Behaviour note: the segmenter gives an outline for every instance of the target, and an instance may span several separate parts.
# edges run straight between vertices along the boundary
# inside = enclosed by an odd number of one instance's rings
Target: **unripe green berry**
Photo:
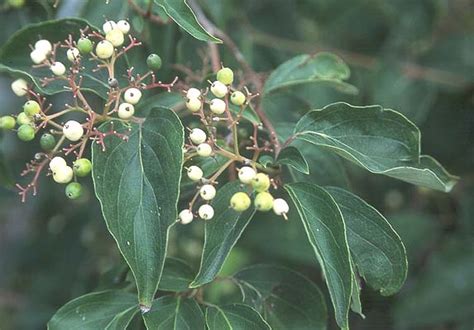
[[[252,185],[254,189],[258,192],[262,192],[267,191],[270,187],[270,179],[268,175],[263,173],[259,173],[253,178],[252,183]]]
[[[273,208],[274,200],[271,194],[267,192],[259,192],[256,196],[254,202],[255,208],[260,211],[264,211],[265,212],[270,210]]]
[[[23,110],[26,115],[32,117],[30,116],[34,116],[36,114],[40,113],[41,109],[39,103],[33,100],[28,100],[23,106]]]
[[[50,151],[53,150],[56,144],[56,140],[54,136],[52,134],[46,133],[41,136],[40,141],[41,148],[46,151]]]
[[[65,193],[68,198],[73,200],[76,199],[77,199],[82,196],[83,190],[81,183],[73,182],[67,185],[65,189]]]
[[[149,69],[155,71],[160,69],[162,65],[162,60],[159,55],[155,54],[150,54],[147,59],[147,65]]]
[[[73,169],[75,174],[79,177],[84,177],[88,175],[89,175],[92,169],[92,164],[90,160],[86,158],[82,158],[77,160],[73,163]]]
[[[246,210],[250,207],[251,203],[250,197],[245,193],[243,192],[237,192],[232,196],[230,201],[230,205],[235,211],[242,212]]]
[[[23,112],[21,112],[17,117],[17,123],[18,125],[31,124],[33,123],[32,119],[27,115]]]
[[[28,124],[23,124],[18,128],[17,135],[20,140],[27,142],[33,140],[35,137],[35,131],[34,127]]]
[[[217,73],[217,80],[226,85],[231,85],[234,79],[234,75],[233,71],[229,68],[226,68],[228,67],[220,69]]]
[[[0,128],[8,130],[15,128],[16,123],[15,118],[14,118],[11,116],[2,116],[4,117],[0,117]]]
[[[80,52],[80,53],[85,55],[90,53],[92,51],[93,47],[92,41],[86,37],[81,37],[77,42],[77,47]]]
[[[8,0],[8,5],[9,5],[14,8],[18,8],[16,9],[23,7],[25,4],[25,0]]]
[[[240,91],[236,91],[231,94],[231,98],[230,98],[232,103],[238,106],[240,106],[244,104],[246,100],[246,99],[245,95],[241,92]]]

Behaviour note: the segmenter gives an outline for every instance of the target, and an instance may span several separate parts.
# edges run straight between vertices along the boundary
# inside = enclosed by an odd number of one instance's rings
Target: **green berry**
[[[242,192],[237,192],[231,197],[230,201],[230,205],[234,210],[238,212],[242,212],[246,210],[250,207],[251,202],[250,198],[246,193]]]
[[[65,189],[65,193],[68,198],[73,200],[76,199],[77,199],[82,196],[83,190],[81,183],[73,182],[67,185]]]
[[[90,160],[85,158],[82,158],[77,160],[73,163],[73,169],[75,174],[79,177],[83,177],[88,176],[92,169],[92,164]]]
[[[54,136],[52,134],[46,133],[41,136],[40,141],[41,148],[46,151],[50,151],[53,150],[56,144],[56,140]]]
[[[81,37],[77,42],[77,48],[80,52],[82,54],[88,54],[92,51],[93,47],[92,41],[89,39],[85,37]]]
[[[217,80],[226,85],[231,85],[234,79],[234,75],[233,71],[229,68],[221,68],[217,73]]]
[[[231,94],[231,98],[230,98],[232,103],[238,106],[240,106],[244,104],[246,100],[246,99],[245,95],[241,92],[240,91],[236,91]]]
[[[18,125],[31,124],[34,122],[32,120],[26,113],[22,112],[17,116],[17,123]]]
[[[155,71],[160,69],[162,65],[162,60],[159,55],[155,54],[150,54],[147,59],[147,65],[149,69]]]
[[[8,3],[11,7],[16,8],[20,8],[24,6],[25,4],[25,0],[8,0]]]
[[[30,116],[30,117],[35,115],[36,114],[40,113],[41,109],[39,103],[33,100],[28,100],[23,106],[23,110],[26,115]]]
[[[258,192],[262,192],[267,191],[270,187],[270,180],[269,176],[263,173],[258,173],[252,181],[252,185],[254,189]]]
[[[14,118],[11,116],[2,116],[4,117],[0,117],[0,128],[8,130],[15,128],[16,123],[15,118]]]
[[[270,210],[273,208],[274,200],[271,194],[267,192],[261,192],[256,195],[256,197],[254,203],[256,209],[260,211],[264,211],[265,212]]]
[[[27,142],[33,140],[35,137],[35,130],[32,125],[26,124],[24,124],[20,126],[17,132],[17,135],[20,140]]]

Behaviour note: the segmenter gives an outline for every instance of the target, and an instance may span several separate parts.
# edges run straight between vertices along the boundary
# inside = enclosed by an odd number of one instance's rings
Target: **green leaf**
[[[306,160],[299,150],[296,147],[290,146],[281,150],[277,158],[276,164],[282,164],[287,165],[292,167],[296,170],[300,172],[305,174],[309,174],[309,168],[308,164]]]
[[[400,113],[390,109],[385,109],[380,106],[369,106],[363,107],[353,106],[346,103],[335,103],[318,110],[313,110],[300,119],[295,128],[293,138],[298,139],[326,148],[351,161],[373,173],[382,174],[422,186],[447,192],[451,190],[457,181],[457,177],[451,175],[437,162],[429,156],[420,156],[420,132],[416,126]]]
[[[199,272],[194,280],[191,284],[191,287],[197,287],[210,282],[215,278],[221,269],[228,255],[240,237],[255,213],[253,205],[247,210],[243,212],[238,212],[229,207],[231,198],[234,193],[242,190],[238,182],[233,182],[225,185],[219,189],[219,193],[212,203],[215,211],[215,217],[205,223],[205,239]]]
[[[357,93],[357,89],[353,86],[342,81],[350,77],[350,71],[348,67],[340,58],[333,54],[325,52],[321,52],[313,56],[307,55],[300,55],[295,57],[280,65],[270,76],[266,82],[263,91],[264,95],[283,89],[305,84],[328,84],[344,92],[351,93]]]
[[[227,329],[232,330],[248,330],[271,329],[268,324],[257,311],[249,306],[242,304],[234,304],[220,307],[218,306],[211,306],[206,309],[206,323],[209,330],[223,330]]]
[[[171,291],[178,292],[185,291],[189,290],[189,285],[192,281],[194,275],[193,271],[189,265],[183,261],[179,259],[168,257],[165,262],[165,263],[161,279],[159,285],[159,289],[163,291]]]
[[[118,329],[125,329],[139,310],[135,295],[123,291],[115,290],[90,293],[72,300],[59,309],[53,316],[48,323],[48,330],[57,330],[69,329],[72,330]]]
[[[150,307],[160,279],[165,259],[169,227],[177,220],[177,204],[183,157],[184,132],[178,117],[168,108],[155,108],[142,124],[132,123],[130,133],[126,124],[119,124],[113,127],[119,133],[128,134],[129,140],[125,141],[113,136],[106,138],[107,149],[104,153],[99,145],[93,144],[93,177],[96,194],[100,202],[107,227],[116,241],[121,252],[129,265],[136,280],[140,304]],[[105,130],[111,129],[107,122],[101,129]]]
[[[264,265],[257,265],[242,270],[235,274],[233,278],[238,282],[245,302],[252,305],[261,313],[272,328],[277,329],[326,329],[327,323],[327,309],[324,297],[318,287],[308,279],[300,274],[284,267]]]
[[[181,297],[164,296],[154,301],[152,309],[146,313],[142,315],[147,329],[205,329],[205,322],[203,313],[201,309],[194,299],[189,299]]]
[[[297,210],[305,228],[308,237],[325,275],[326,281],[334,308],[337,323],[342,328],[348,328],[348,313],[351,300],[352,288],[352,273],[351,260],[346,233],[346,227],[341,212],[336,203],[329,193],[324,189],[313,184],[305,183],[293,183],[285,186]]]
[[[403,284],[406,278],[408,265],[405,248],[399,236],[390,224],[377,210],[355,195],[343,189],[332,187],[326,188],[338,205],[342,213],[347,229],[347,234],[350,250],[354,261],[360,274],[367,282],[372,287],[380,291],[382,295],[391,295],[399,291]]]
[[[162,7],[166,14],[182,28],[196,39],[203,41],[218,43],[223,43],[220,39],[216,38],[204,29],[201,24],[197,21],[196,17],[191,9],[185,0],[154,0],[155,3],[161,7]]]
[[[33,63],[30,58],[30,54],[31,50],[28,45],[33,45],[38,39],[38,35],[53,42],[65,41],[70,33],[77,40],[80,36],[80,30],[90,25],[87,21],[79,19],[69,19],[53,20],[30,25],[16,32],[3,46],[0,50],[0,72],[6,72],[14,76],[22,77],[34,83],[38,91],[44,94],[50,95],[66,91],[64,86],[68,86],[67,82],[56,80],[52,82],[45,87],[41,86],[40,78],[52,76],[48,67],[38,68],[32,68]],[[92,70],[97,64],[92,61],[83,61],[86,68],[82,73],[84,77],[81,85],[83,90],[92,92],[106,99],[109,88],[106,75],[98,79],[99,72],[96,76],[91,75]],[[65,50],[58,49],[57,59],[64,63],[68,63]]]

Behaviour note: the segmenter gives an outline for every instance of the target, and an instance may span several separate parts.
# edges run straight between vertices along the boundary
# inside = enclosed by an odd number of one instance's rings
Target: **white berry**
[[[201,129],[199,128],[195,128],[193,129],[192,129],[189,135],[189,136],[191,140],[194,144],[198,145],[205,142],[207,140],[207,136],[205,132]]]
[[[274,200],[273,206],[273,210],[275,214],[279,215],[283,215],[289,212],[289,206],[288,204],[284,199],[278,198]]]
[[[124,34],[128,34],[128,33],[130,30],[130,25],[128,21],[126,20],[121,20],[117,22],[117,28]]]
[[[134,105],[138,103],[140,100],[142,96],[142,92],[139,89],[135,88],[130,88],[126,90],[124,94],[124,99],[126,102]]]
[[[210,105],[210,109],[214,114],[218,114],[219,115],[224,113],[226,108],[226,104],[223,100],[216,98],[212,100],[211,101]]]
[[[38,49],[35,49],[30,53],[30,57],[34,64],[39,64],[46,60],[47,56],[48,55],[44,52]]]
[[[184,209],[186,210],[182,210],[179,214],[179,219],[181,224],[188,224],[192,222],[194,217],[192,212],[188,209]]]
[[[256,176],[256,172],[253,168],[248,166],[244,166],[239,170],[238,175],[240,181],[245,184],[250,184],[255,177]]]
[[[67,57],[70,62],[75,62],[80,56],[80,51],[76,48],[74,47],[67,50]]]
[[[65,184],[70,182],[73,178],[73,170],[72,168],[68,166],[63,166],[65,167],[60,167],[55,169],[53,172],[53,177],[54,181],[61,184]]]
[[[65,137],[69,140],[74,142],[80,140],[84,134],[84,130],[82,126],[79,122],[72,120],[71,120],[67,122],[66,123],[63,128],[63,133]]]
[[[52,46],[51,42],[45,39],[43,39],[36,42],[34,48],[39,51],[47,55],[52,52],[53,47]]]
[[[201,95],[201,91],[199,89],[195,88],[190,88],[187,92],[186,97],[190,99],[193,98],[199,98]]]
[[[114,29],[117,28],[117,24],[113,21],[106,21],[103,25],[103,27],[102,28],[105,34]]]
[[[19,78],[21,79],[17,79],[11,83],[11,88],[15,95],[19,96],[19,97],[23,96],[27,94],[28,85],[26,80]]]
[[[190,166],[187,171],[188,178],[192,180],[192,181],[196,181],[200,180],[203,176],[203,172],[201,168],[193,165],[194,166]]]
[[[113,46],[118,47],[124,44],[124,34],[117,28],[116,28],[106,33],[106,40],[110,42]]]
[[[186,102],[186,108],[192,112],[200,111],[199,110],[201,109],[202,103],[200,99],[196,98],[188,98]]]
[[[135,111],[134,107],[132,104],[126,103],[121,103],[118,110],[118,117],[121,119],[127,120],[131,118],[134,115]]]
[[[197,150],[197,154],[202,157],[209,157],[212,153],[212,148],[209,144],[205,143],[202,143],[198,145]]]
[[[225,96],[228,92],[228,88],[226,85],[219,81],[216,81],[212,83],[211,87],[211,91],[216,97],[221,98]]]
[[[207,204],[201,205],[198,211],[199,217],[204,220],[209,220],[213,218],[214,214],[214,210],[212,206]]]
[[[202,199],[207,200],[211,200],[215,197],[216,193],[216,191],[215,187],[209,184],[206,184],[201,187],[199,192]]]
[[[57,156],[50,161],[49,166],[49,167],[53,172],[60,168],[68,166],[64,158]]]
[[[114,51],[114,47],[111,42],[110,42],[107,40],[102,40],[97,44],[96,49],[96,55],[101,59],[107,59],[111,57],[113,55]]]
[[[50,70],[54,73],[53,74],[57,76],[61,76],[65,74],[66,70],[66,68],[63,63],[59,62],[55,62],[50,66]]]

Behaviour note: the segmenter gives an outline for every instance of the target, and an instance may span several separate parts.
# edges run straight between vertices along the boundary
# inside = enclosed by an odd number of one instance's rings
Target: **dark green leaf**
[[[328,149],[366,169],[373,173],[387,175],[411,183],[443,191],[450,191],[457,181],[457,178],[451,175],[437,162],[429,156],[420,156],[420,132],[416,126],[401,114],[395,111],[377,106],[358,107],[343,103],[334,103],[322,109],[311,111],[299,120],[294,132],[294,138],[309,142]]]
[[[265,319],[273,329],[326,329],[327,321],[327,309],[324,298],[318,287],[308,279],[302,275],[289,269],[277,266],[260,265],[247,268],[234,275],[234,279],[238,282],[245,302],[253,306],[263,315]]]
[[[327,285],[330,293],[336,316],[336,321],[341,328],[348,328],[348,314],[352,292],[352,273],[351,260],[346,233],[346,229],[342,215],[336,203],[329,193],[322,188],[313,184],[305,183],[293,183],[285,186],[296,208],[303,223],[308,237],[325,275]]]
[[[332,187],[326,188],[338,205],[342,213],[347,229],[347,234],[350,250],[360,275],[364,278],[371,287],[380,291],[382,295],[391,295],[399,291],[406,278],[408,265],[405,248],[400,238],[389,223],[377,210],[355,195],[343,189]]]
[[[103,214],[109,230],[115,239],[122,254],[131,268],[137,283],[140,304],[149,307],[157,289],[165,260],[169,227],[176,221],[177,215],[176,207],[179,193],[183,155],[182,151],[184,140],[183,128],[178,118],[171,110],[164,108],[155,108],[142,124],[131,123],[131,132],[123,123],[113,128],[119,133],[128,134],[129,140],[125,141],[114,136],[106,138],[107,151],[103,152],[100,146],[95,144],[93,148],[93,175],[96,194],[101,204]],[[101,129],[107,130],[111,128],[107,122]]]
[[[205,329],[205,322],[203,313],[201,309],[194,299],[189,299],[181,297],[164,296],[154,301],[152,309],[146,313],[142,315],[147,329],[197,329],[195,330]]]
[[[262,317],[258,312],[249,306],[242,304],[231,304],[233,305],[208,307],[206,310],[206,323],[209,329],[210,330],[248,330],[271,329],[267,322]]]
[[[173,291],[177,292],[189,290],[189,285],[192,281],[194,275],[193,271],[189,265],[183,261],[179,259],[167,257],[165,263],[161,279],[159,285],[159,289],[163,291]]]
[[[291,146],[283,148],[279,154],[276,163],[281,164],[287,165],[292,167],[296,170],[300,172],[305,174],[309,174],[309,168],[308,164],[306,160],[301,153],[296,147]]]
[[[200,268],[199,273],[191,284],[191,287],[198,287],[213,280],[221,269],[226,258],[240,237],[256,211],[252,206],[247,210],[243,212],[238,212],[229,207],[231,198],[234,193],[242,190],[239,183],[229,183],[219,189],[219,193],[212,203],[215,211],[215,217],[205,223],[205,239]]]
[[[80,35],[80,30],[90,25],[87,21],[79,19],[71,19],[54,20],[30,25],[21,30],[17,31],[3,46],[0,51],[0,71],[6,72],[14,76],[22,77],[33,82],[38,90],[42,93],[50,95],[66,91],[64,86],[68,86],[67,82],[59,80],[55,80],[45,87],[41,86],[40,78],[52,76],[48,67],[38,68],[32,68],[33,63],[30,58],[30,54],[31,50],[28,45],[33,45],[38,39],[38,35],[53,42],[65,41],[70,33],[76,40]],[[83,61],[86,69],[83,73],[82,90],[89,91],[95,93],[103,98],[107,98],[107,92],[109,88],[107,84],[107,77],[98,78],[100,74],[92,76],[91,71],[96,64],[91,61]],[[67,64],[66,51],[59,48],[57,59]]]
[[[127,292],[115,290],[90,293],[70,301],[58,310],[48,323],[48,329],[53,330],[57,329],[60,330],[67,329],[74,330],[117,329],[125,329],[135,315],[139,310],[135,295]]]
[[[213,37],[210,33],[205,30],[197,20],[193,12],[185,0],[153,0],[156,4],[163,8],[163,9],[169,17],[175,21],[178,25],[195,38],[199,40],[218,43],[222,42],[220,39]]]
[[[350,75],[350,71],[347,65],[340,58],[335,55],[330,53],[322,52],[314,56],[304,55],[297,56],[282,64],[272,73],[266,82],[264,88],[263,93],[268,94],[284,88],[293,87],[297,85],[319,83],[328,84],[347,93],[356,93],[358,89],[344,82]]]

